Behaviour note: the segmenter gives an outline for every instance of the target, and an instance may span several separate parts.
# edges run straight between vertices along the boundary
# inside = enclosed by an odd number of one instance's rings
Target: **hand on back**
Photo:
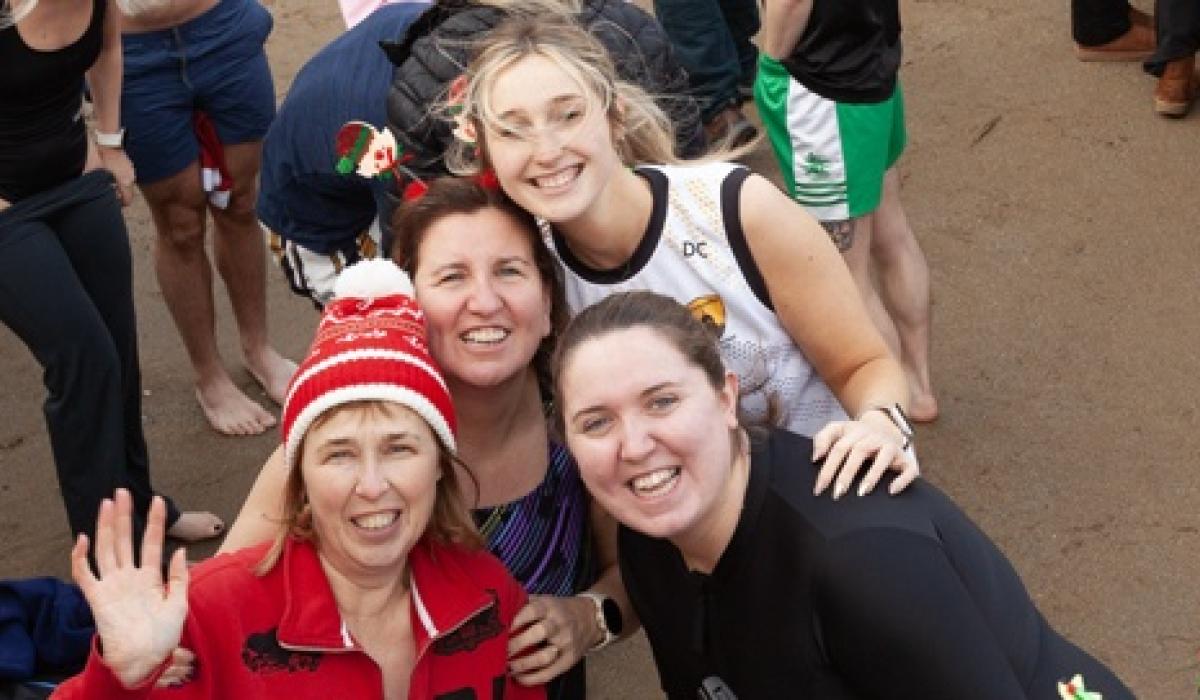
[[[835,500],[845,494],[863,467],[869,465],[866,473],[862,478],[857,492],[860,497],[871,492],[888,469],[900,472],[889,485],[888,490],[893,496],[908,487],[920,474],[919,466],[913,453],[905,448],[892,431],[863,419],[831,422],[818,432],[813,441],[813,461],[821,464],[813,494],[819,495],[832,484]]]

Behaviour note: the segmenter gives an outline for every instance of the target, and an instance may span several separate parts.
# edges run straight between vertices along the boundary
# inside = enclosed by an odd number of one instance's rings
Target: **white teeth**
[[[660,489],[667,483],[672,481],[679,475],[679,468],[668,468],[654,471],[634,478],[630,482],[634,491],[638,493],[649,493]]]
[[[574,179],[578,171],[578,167],[573,167],[562,170],[552,175],[535,178],[535,182],[538,187],[545,188],[550,188],[559,187],[567,184]]]
[[[372,514],[351,519],[355,525],[364,529],[374,530],[384,528],[392,524],[398,516],[398,512],[389,512]]]
[[[509,335],[509,331],[505,329],[492,327],[494,328],[481,328],[468,331],[462,334],[463,340],[473,343],[483,343],[488,344],[501,342]]]

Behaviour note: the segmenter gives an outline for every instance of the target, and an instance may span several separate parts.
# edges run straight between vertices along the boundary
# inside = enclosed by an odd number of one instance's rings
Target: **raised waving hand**
[[[184,550],[177,551],[171,559],[167,582],[163,581],[160,565],[165,531],[166,504],[158,497],[153,498],[142,543],[140,566],[134,564],[132,500],[128,490],[118,489],[113,500],[104,499],[98,513],[94,551],[98,576],[87,560],[88,538],[81,534],[71,553],[72,574],[91,608],[102,647],[103,660],[124,686],[131,688],[145,681],[172,653],[179,644],[186,615],[188,577]]]

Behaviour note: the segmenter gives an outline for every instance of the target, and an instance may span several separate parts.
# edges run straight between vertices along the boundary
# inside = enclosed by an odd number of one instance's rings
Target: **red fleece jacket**
[[[267,551],[264,544],[202,562],[191,573],[188,613],[181,644],[197,655],[193,678],[170,689],[153,688],[166,663],[137,688],[125,689],[100,658],[95,646],[84,672],[61,685],[51,697],[63,700],[158,698],[283,699],[382,699],[382,683],[378,665],[361,650],[343,624],[315,549],[309,542],[290,540],[279,563],[264,577],[255,576],[253,569]],[[498,561],[488,553],[438,545],[425,538],[408,555],[412,574],[412,621],[418,657],[410,682],[409,700],[541,700],[545,690],[521,686],[507,675],[507,646],[509,625],[525,600],[525,593]]]

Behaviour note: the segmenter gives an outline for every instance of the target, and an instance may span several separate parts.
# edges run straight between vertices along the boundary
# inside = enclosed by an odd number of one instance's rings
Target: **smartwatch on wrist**
[[[620,608],[612,598],[604,594],[591,591],[583,591],[576,595],[589,599],[594,604],[597,624],[603,635],[602,640],[592,647],[589,652],[601,649],[613,642],[620,636],[623,628],[623,618]]]
[[[94,131],[95,142],[99,146],[107,148],[121,148],[123,145],[123,138],[125,131],[123,127],[114,132],[110,133],[97,130]]]

